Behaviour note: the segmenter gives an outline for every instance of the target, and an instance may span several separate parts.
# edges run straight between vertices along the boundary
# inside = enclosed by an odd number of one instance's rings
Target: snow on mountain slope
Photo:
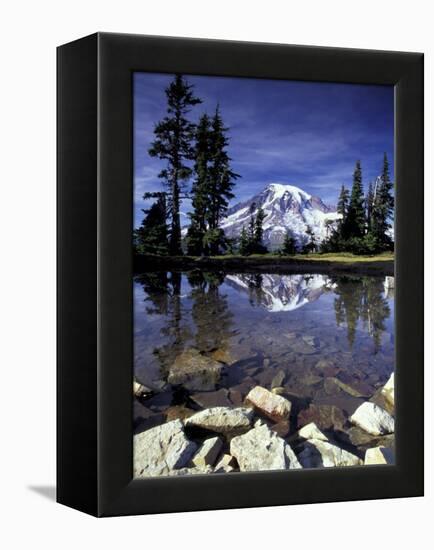
[[[252,288],[252,282],[248,274],[243,274],[239,275],[227,275],[225,281],[226,283],[235,288],[249,294],[253,288],[255,298],[259,304],[270,312],[292,311],[317,300],[325,291],[333,287],[332,283],[328,277],[321,275],[275,275],[265,274],[260,276],[260,289],[256,289],[254,280]]]
[[[306,232],[307,226],[311,227],[318,243],[325,239],[330,231],[326,224],[329,219],[331,223],[336,223],[340,216],[333,210],[324,204],[320,198],[311,195],[296,186],[276,183],[271,183],[261,192],[247,201],[236,205],[229,210],[227,216],[223,221],[222,226],[227,236],[234,238],[239,237],[243,226],[247,227],[250,219],[252,204],[256,205],[252,214],[256,215],[258,208],[262,207],[265,213],[264,226],[264,244],[273,249],[282,245],[285,234],[289,231],[302,246],[307,240]]]

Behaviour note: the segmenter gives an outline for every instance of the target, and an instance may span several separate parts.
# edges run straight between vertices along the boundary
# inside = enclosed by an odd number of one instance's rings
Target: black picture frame
[[[58,246],[57,501],[96,516],[139,514],[416,496],[423,494],[423,54],[391,52],[98,33],[58,48]],[[248,473],[214,476],[194,476],[132,479],[132,257],[131,238],[133,214],[132,118],[132,77],[133,71],[395,85],[396,260],[396,465]]]

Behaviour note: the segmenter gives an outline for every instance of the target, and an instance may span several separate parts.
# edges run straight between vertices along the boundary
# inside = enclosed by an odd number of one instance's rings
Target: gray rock
[[[388,401],[393,407],[395,403],[394,400],[394,373],[392,373],[389,379],[382,389],[381,392],[384,396],[387,401]]]
[[[291,402],[285,398],[270,391],[260,386],[257,386],[251,390],[246,397],[245,401],[266,416],[276,422],[289,419],[291,408]]]
[[[192,461],[195,466],[199,468],[204,468],[207,466],[213,466],[216,460],[216,459],[222,448],[223,443],[219,437],[213,437],[205,440],[193,458]]]
[[[371,402],[365,402],[357,408],[353,415],[350,417],[350,421],[372,435],[383,435],[395,432],[394,431],[394,419],[388,412]]]
[[[236,462],[233,456],[229,454],[224,454],[220,459],[215,466],[214,471],[216,473],[229,473],[235,470],[236,464]]]
[[[171,474],[172,470],[181,468],[187,465],[197,448],[196,443],[188,440],[184,432],[183,425],[180,420],[175,420],[143,432],[134,436],[133,441],[134,471],[134,477],[143,477],[165,475]]]
[[[303,445],[303,449],[297,458],[304,468],[332,467],[341,466],[350,466],[361,465],[362,461],[355,455],[344,450],[329,442],[316,439],[310,439]]]
[[[372,448],[366,450],[365,457],[365,465],[375,465],[388,464],[390,465],[395,463],[394,449],[381,446]]]
[[[235,457],[241,471],[277,470],[302,468],[295,454],[289,444],[273,432],[265,425],[257,425],[255,428],[243,435],[235,437],[231,440],[230,447],[230,454]]]
[[[275,376],[273,378],[271,382],[271,387],[272,391],[273,389],[278,387],[282,387],[283,383],[285,379],[285,373],[283,370],[279,370]]]
[[[307,440],[314,439],[324,441],[328,441],[327,436],[320,431],[316,424],[312,422],[302,427],[296,434],[298,438]]]
[[[188,418],[185,423],[186,427],[194,427],[203,429],[218,433],[227,434],[236,434],[243,433],[250,429],[253,416],[253,410],[246,408],[213,407],[199,412]]]
[[[169,370],[168,378],[168,382],[173,385],[182,385],[186,388],[193,391],[209,391],[214,389],[220,378],[223,368],[223,364],[207,356],[203,355],[193,347],[178,354]]]

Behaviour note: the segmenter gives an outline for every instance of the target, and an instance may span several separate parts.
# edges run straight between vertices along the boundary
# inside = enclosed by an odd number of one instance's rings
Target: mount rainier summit
[[[226,217],[222,223],[222,227],[228,237],[235,238],[239,237],[243,226],[248,227],[253,204],[253,215],[257,214],[258,210],[261,206],[265,214],[263,226],[264,230],[264,244],[271,249],[280,247],[287,232],[293,235],[298,244],[303,244],[307,241],[306,229],[310,226],[318,243],[322,241],[329,235],[330,229],[328,225],[336,223],[340,216],[334,209],[324,204],[320,198],[311,195],[296,186],[276,183],[271,183],[265,187],[263,191],[246,201],[238,204],[229,209]]]

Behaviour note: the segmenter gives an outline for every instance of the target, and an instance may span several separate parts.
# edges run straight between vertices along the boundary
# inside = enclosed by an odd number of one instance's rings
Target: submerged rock
[[[357,384],[351,385],[345,383],[335,377],[327,377],[324,382],[324,388],[327,393],[333,393],[333,388],[337,388],[354,397],[360,398],[361,397],[368,397],[373,394],[367,390],[369,389],[361,387],[360,383],[358,388]]]
[[[372,435],[382,435],[389,434],[394,432],[394,419],[388,412],[371,402],[366,402],[359,406],[358,408],[350,418],[350,421]]]
[[[182,385],[186,388],[193,391],[209,391],[215,389],[216,385],[220,379],[223,367],[223,364],[207,356],[203,355],[195,348],[191,348],[178,354],[170,368],[168,378],[169,383],[175,385]]]
[[[394,449],[388,448],[382,446],[371,448],[366,450],[365,457],[365,465],[369,465],[378,464],[376,465],[384,464],[388,464],[390,465],[395,463]]]
[[[227,434],[236,434],[243,433],[250,429],[253,416],[253,412],[251,409],[243,408],[214,407],[199,412],[188,418],[185,423],[186,427],[194,427],[203,429],[218,433]]]
[[[362,465],[362,460],[355,455],[336,446],[327,441],[323,441],[318,439],[309,439],[303,446],[303,450],[298,455],[298,459],[304,468],[330,467],[349,466]]]
[[[281,396],[271,392],[265,388],[257,386],[251,390],[246,397],[246,403],[251,404],[256,409],[263,414],[276,422],[289,419],[291,408],[291,402]]]
[[[133,380],[133,395],[136,397],[143,397],[152,394],[152,390],[138,381],[135,377]]]
[[[192,461],[195,466],[199,468],[203,468],[207,466],[213,466],[217,457],[221,450],[223,444],[221,439],[218,437],[213,437],[205,440],[193,458]]]
[[[323,430],[327,430],[331,429],[336,430],[342,430],[346,420],[346,418],[342,410],[333,405],[318,405],[310,404],[309,408],[302,410],[298,415],[298,426],[301,427],[312,422],[314,422],[319,429]]]
[[[265,425],[257,425],[257,426],[243,435],[235,437],[231,440],[230,447],[230,454],[235,457],[241,471],[279,470],[301,468],[301,466],[295,454],[289,444],[273,432]]]
[[[271,382],[271,389],[273,390],[274,388],[281,387],[285,379],[285,373],[283,370],[279,370],[275,376],[273,378]]]
[[[197,412],[183,405],[174,405],[166,409],[165,413],[167,422],[178,419],[182,420],[189,417]]]
[[[183,425],[180,420],[175,420],[146,431],[134,436],[133,440],[134,456],[134,477],[141,477],[167,475],[176,469],[182,468],[187,465],[197,448],[196,443],[188,440],[184,432]]]
[[[190,394],[190,398],[202,408],[207,408],[221,406],[231,406],[232,404],[228,396],[228,389],[222,388],[217,391],[213,391]]]

